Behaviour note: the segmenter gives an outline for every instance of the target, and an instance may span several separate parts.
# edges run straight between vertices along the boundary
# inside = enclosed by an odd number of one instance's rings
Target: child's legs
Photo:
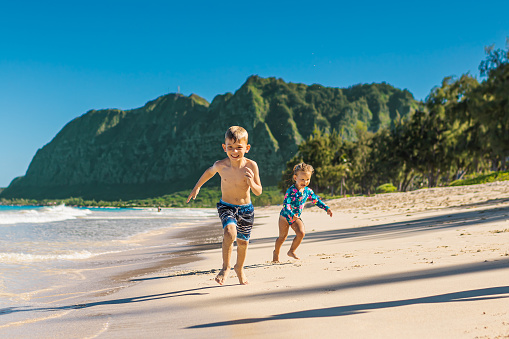
[[[274,253],[275,255],[279,255],[280,250],[282,246],[288,235],[289,228],[290,226],[287,221],[284,217],[280,215],[278,223],[279,227],[279,235],[275,243],[275,248]]]
[[[244,285],[248,284],[248,281],[244,273],[244,268],[243,268],[246,257],[249,240],[248,240],[237,238],[236,243],[237,241],[237,261],[234,267],[234,269],[237,275],[240,284]]]
[[[305,229],[304,224],[300,218],[298,218],[291,226],[294,231],[295,231],[296,235],[292,242],[292,244],[290,248],[290,252],[293,254],[302,241],[305,235]]]
[[[231,259],[233,247],[233,243],[236,238],[237,234],[236,228],[236,224],[230,223],[224,227],[223,234],[222,250],[223,264],[223,270],[231,268]]]
[[[247,250],[249,242],[249,240],[245,240],[237,238],[236,243],[237,241],[237,261],[235,266],[240,269],[242,269],[246,258]]]

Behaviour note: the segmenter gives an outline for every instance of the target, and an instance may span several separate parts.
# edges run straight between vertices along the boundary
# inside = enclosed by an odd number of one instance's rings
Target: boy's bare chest
[[[235,169],[227,168],[220,172],[221,180],[222,182],[229,185],[232,185],[247,184],[245,174],[246,170],[245,168]]]

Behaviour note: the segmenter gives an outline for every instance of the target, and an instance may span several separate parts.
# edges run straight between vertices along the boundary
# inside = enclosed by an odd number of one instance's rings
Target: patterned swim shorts
[[[221,200],[217,205],[218,213],[222,223],[223,228],[232,223],[236,225],[237,234],[237,238],[244,240],[249,240],[251,231],[254,223],[254,208],[252,204],[242,205],[236,205],[230,204]]]

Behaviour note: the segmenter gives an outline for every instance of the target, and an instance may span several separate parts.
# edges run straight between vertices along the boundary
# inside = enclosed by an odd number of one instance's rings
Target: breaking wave
[[[68,207],[64,205],[58,205],[60,206],[44,207],[40,207],[27,209],[0,211],[0,224],[6,225],[8,224],[31,223],[43,223],[67,220],[86,216],[92,212],[90,210]]]

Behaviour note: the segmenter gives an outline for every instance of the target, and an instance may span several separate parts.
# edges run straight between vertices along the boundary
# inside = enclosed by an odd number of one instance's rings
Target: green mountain
[[[16,178],[0,195],[6,198],[31,198],[35,199],[77,197],[108,200],[152,197],[192,188],[205,169],[225,156],[221,146],[226,129],[232,125],[240,125],[247,129],[252,148],[247,157],[258,162],[263,185],[274,185],[279,181],[286,162],[296,153],[299,143],[310,135],[316,126],[323,130],[341,130],[346,138],[354,138],[354,126],[361,120],[373,132],[386,125],[399,116],[405,116],[417,108],[418,103],[409,91],[397,89],[385,83],[356,85],[345,89],[285,82],[281,79],[252,76],[235,92],[216,96],[210,104],[204,99],[194,94],[187,97],[179,94],[168,94],[149,102],[143,107],[125,111],[114,109],[92,110],[68,123],[51,141],[36,153],[25,176]],[[219,181],[215,177],[210,185],[218,185]]]

